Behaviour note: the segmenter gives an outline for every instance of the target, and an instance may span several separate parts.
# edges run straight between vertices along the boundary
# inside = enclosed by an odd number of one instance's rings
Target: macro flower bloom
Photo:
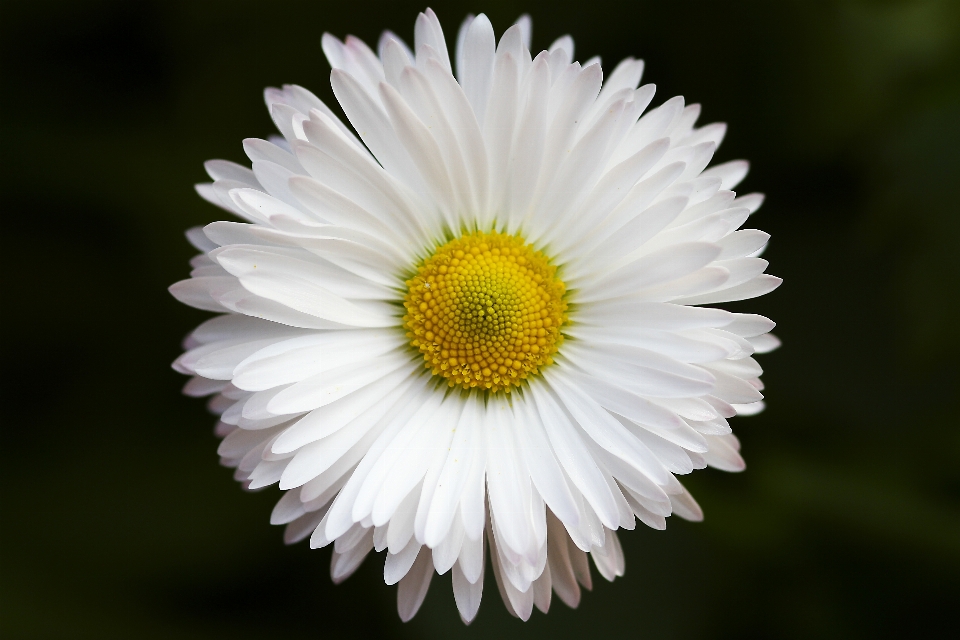
[[[769,235],[741,227],[762,202],[761,194],[737,196],[732,190],[748,171],[742,160],[707,167],[726,130],[722,123],[695,128],[700,109],[677,96],[648,111],[655,86],[639,86],[643,61],[624,59],[603,82],[600,61],[574,62],[572,38],[564,36],[533,58],[529,51],[530,21],[524,17],[497,40],[490,22],[483,14],[463,22],[451,60],[437,16],[429,9],[416,19],[414,51],[388,31],[375,53],[357,38],[323,37],[333,91],[351,127],[299,85],[266,90],[266,103],[282,138],[243,141],[252,169],[217,159],[205,165],[214,182],[197,186],[200,195],[244,221],[214,223],[187,233],[198,250],[190,277],[170,289],[185,304],[219,313],[192,332],[174,368],[193,377],[184,390],[191,396],[211,396],[222,460],[250,490],[277,484],[284,492],[271,517],[291,544],[309,536],[312,548],[333,544],[333,581],[346,579],[372,550],[385,551],[384,580],[398,585],[398,613],[408,621],[421,605],[434,572],[451,571],[455,602],[465,623],[476,617],[488,565],[508,611],[523,619],[550,606],[552,592],[572,608],[592,582],[587,553],[606,580],[624,573],[624,558],[616,532],[642,523],[663,530],[668,515],[701,520],[701,509],[675,477],[706,466],[738,472],[744,465],[727,419],[761,410],[761,369],[752,356],[777,347],[770,319],[705,306],[764,295],[780,284],[760,257]]]

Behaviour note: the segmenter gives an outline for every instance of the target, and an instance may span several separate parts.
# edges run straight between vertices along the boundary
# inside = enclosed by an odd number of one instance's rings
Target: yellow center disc
[[[404,327],[411,342],[423,355],[426,367],[434,374],[446,377],[449,385],[509,392],[523,380],[553,362],[552,357],[562,340],[560,328],[566,319],[565,286],[542,252],[536,251],[520,237],[494,232],[477,232],[464,235],[440,247],[419,267],[415,276],[406,282]]]

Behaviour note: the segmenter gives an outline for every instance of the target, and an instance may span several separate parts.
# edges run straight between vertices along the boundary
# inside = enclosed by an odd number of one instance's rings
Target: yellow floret
[[[406,282],[408,290],[404,303],[406,311],[403,321],[412,345],[423,354],[426,366],[433,374],[446,377],[450,386],[475,387],[508,393],[523,380],[553,362],[552,356],[562,342],[561,327],[566,320],[565,286],[542,252],[536,251],[520,237],[496,232],[476,232],[466,234],[440,247],[420,265],[415,276]]]

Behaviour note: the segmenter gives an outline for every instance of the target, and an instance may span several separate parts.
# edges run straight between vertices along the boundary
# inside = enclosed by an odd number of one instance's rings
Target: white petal
[[[606,531],[606,543],[603,549],[596,549],[592,551],[591,555],[598,570],[608,581],[612,581],[617,577],[624,575],[624,555],[615,531]]]
[[[624,428],[622,424],[607,412],[588,395],[566,380],[564,376],[556,374],[552,376],[551,384],[559,386],[558,396],[583,429],[598,445],[627,462],[660,484],[666,483],[668,473],[646,446]]]
[[[568,65],[573,62],[574,51],[574,41],[570,35],[564,35],[553,42],[548,49],[551,52],[562,50],[565,54],[564,64]]]
[[[453,215],[456,205],[454,195],[454,188],[444,162],[442,153],[437,143],[424,123],[420,121],[399,93],[392,86],[382,83],[380,87],[380,96],[395,131],[427,186],[428,191],[445,216],[448,228],[457,228]]]
[[[486,467],[486,458],[483,451],[479,450],[473,455],[473,464],[469,472],[461,499],[461,516],[464,522],[465,534],[470,540],[478,540],[482,537],[486,515],[485,505],[486,499],[485,481]]]
[[[485,540],[481,531],[481,535],[473,539],[469,537],[465,536],[462,543],[460,555],[458,559],[458,565],[463,573],[464,578],[468,581],[473,583],[482,580],[484,564],[484,550]]]
[[[400,397],[415,385],[415,379],[410,373],[401,368],[351,393],[336,401],[314,410],[285,431],[272,446],[272,450],[277,454],[288,453],[337,431],[369,411],[380,412],[383,416],[392,406],[390,398]]]
[[[711,177],[715,176],[722,178],[722,189],[733,190],[746,175],[749,169],[749,163],[742,160],[737,161],[732,161],[712,167],[701,174],[704,177]]]
[[[577,254],[586,255],[602,243],[624,228],[627,224],[640,219],[632,225],[641,228],[645,236],[652,237],[675,219],[667,216],[669,212],[648,207],[660,193],[676,180],[685,168],[685,164],[681,162],[673,162],[659,169],[654,174],[635,185],[619,205],[609,214],[605,220],[589,231],[577,246]]]
[[[532,588],[534,592],[534,604],[544,614],[548,613],[550,605],[552,592],[552,577],[548,565],[539,578],[534,581]]]
[[[267,338],[254,341],[243,341],[238,344],[225,343],[219,348],[209,349],[192,363],[193,370],[198,374],[211,379],[227,380],[231,378],[233,369],[246,358],[261,349],[277,342],[277,338]],[[186,365],[189,360],[184,358],[181,362]]]
[[[564,347],[564,356],[585,371],[615,385],[622,385],[644,396],[675,398],[708,393],[713,389],[714,377],[704,370],[669,359],[649,351],[623,345],[612,347],[604,345],[595,345],[590,349],[585,349],[582,345],[572,342]]]
[[[599,93],[602,77],[603,76],[598,64],[584,69],[578,73],[566,94],[560,102],[549,129],[545,145],[544,159],[537,188],[537,193],[533,200],[535,204],[546,195],[548,188],[552,185],[562,160],[568,156],[568,152],[572,146],[579,122],[586,110]]]
[[[770,292],[777,288],[782,283],[782,279],[768,274],[762,274],[745,283],[729,288],[721,288],[709,293],[675,298],[673,301],[679,304],[709,304],[750,299]]]
[[[322,120],[311,120],[304,124],[313,141],[308,144],[298,141],[294,143],[294,149],[299,160],[313,177],[359,205],[387,224],[397,229],[399,233],[415,237],[424,232],[424,217],[419,210],[423,206],[416,203],[416,197],[388,172],[367,159],[339,136]],[[411,171],[409,158],[404,166],[406,170]],[[290,179],[291,183],[301,178],[295,177]]]
[[[270,519],[270,524],[286,524],[292,522],[306,513],[301,502],[298,490],[286,492],[275,506],[271,514]]]
[[[531,69],[524,81],[525,104],[517,126],[516,139],[511,148],[502,141],[504,151],[509,151],[509,156],[502,159],[500,171],[503,192],[494,203],[500,203],[506,214],[506,226],[508,231],[514,232],[520,228],[538,182],[546,138],[550,83],[548,63],[542,53],[532,64]]]
[[[366,411],[343,427],[329,435],[300,448],[287,466],[280,481],[281,489],[293,488],[304,484],[323,473],[339,462],[338,469],[352,467],[366,452],[366,447],[357,444],[365,441],[367,447],[382,430],[385,425],[382,418],[396,403],[404,390],[402,385],[385,396],[381,402],[368,407]],[[345,456],[350,459],[341,461]],[[310,492],[317,491],[315,486]],[[272,448],[277,447],[274,441]]]
[[[388,553],[385,560],[384,569],[384,584],[391,585],[395,584],[405,577],[413,565],[424,546],[414,540],[410,540],[408,544],[398,553]]]
[[[400,582],[397,592],[397,604],[400,617],[403,622],[407,622],[412,619],[419,609],[427,593],[433,573],[431,553],[429,549],[422,549],[412,567]]]
[[[415,24],[415,50],[419,51],[421,45],[429,46],[439,54],[439,59],[448,73],[452,71],[444,35],[438,19],[433,10],[429,8],[423,13],[419,14]]]
[[[699,242],[691,242],[669,247],[644,255],[607,275],[601,276],[596,282],[587,284],[577,298],[584,302],[620,296],[641,289],[647,289],[680,279],[711,263],[721,251],[716,244]]]
[[[388,525],[387,541],[389,552],[398,553],[413,539],[415,517],[421,494],[421,485],[418,485],[405,497],[396,510]]]
[[[679,516],[685,519],[698,522],[703,520],[703,513],[701,508],[689,493],[685,491],[683,493],[671,495],[670,497],[674,513]]]
[[[464,48],[466,36],[468,30],[476,16],[472,13],[467,15],[459,27],[457,35],[454,56],[454,62],[456,66],[456,74],[458,81],[462,81],[461,75],[464,67]]]
[[[211,251],[217,247],[217,245],[213,243],[204,235],[202,227],[191,227],[185,234],[189,242],[198,250],[204,253]],[[209,186],[207,185],[197,185],[200,186]]]
[[[575,371],[565,372],[575,384],[586,392],[599,403],[610,411],[617,413],[639,424],[656,427],[667,430],[681,429],[685,424],[676,414],[657,405],[643,397],[621,387]]]
[[[497,584],[503,600],[510,613],[523,620],[527,620],[532,613],[533,603],[533,595],[532,590],[521,592],[508,580],[503,576],[504,569],[503,558],[498,552],[498,547],[494,535],[490,534],[489,539],[491,554],[491,562]]]
[[[738,197],[735,201],[736,206],[742,206],[748,208],[752,214],[753,213],[762,206],[765,198],[764,194],[760,193],[753,193]]]
[[[745,467],[745,463],[739,453],[727,438],[733,437],[731,436],[707,436],[710,445],[710,449],[704,456],[708,464],[711,466],[725,471],[736,472],[742,471]]]
[[[475,617],[479,608],[483,589],[482,569],[479,579],[471,582],[466,578],[459,564],[455,564],[452,570],[452,583],[456,605],[463,621],[469,624]]]
[[[359,495],[371,471],[375,470],[380,456],[389,446],[400,431],[407,426],[408,421],[420,408],[422,402],[430,402],[436,394],[425,393],[422,385],[401,396],[402,401],[394,410],[385,417],[386,427],[368,451],[337,497],[330,509],[330,513],[320,535],[325,539],[333,539],[345,532],[354,523],[353,510]],[[421,376],[420,385],[425,384],[426,378]]]
[[[433,548],[433,558],[436,571],[439,575],[443,575],[456,564],[459,556],[464,538],[464,532],[462,520],[456,513],[451,527],[441,543]]]
[[[482,135],[482,127],[471,107],[463,90],[449,73],[444,72],[434,60],[427,64],[425,71],[446,110],[460,149],[466,164],[469,179],[474,195],[472,202],[478,212],[488,208],[489,188],[488,161]]]
[[[366,327],[384,327],[396,325],[396,319],[377,315],[360,308],[317,284],[321,279],[322,273],[313,265],[307,262],[263,251],[244,248],[224,248],[216,256],[217,261],[229,272],[239,278],[241,285],[251,293],[284,305],[294,310],[323,319],[348,325]]]
[[[756,353],[766,353],[779,347],[781,343],[779,339],[771,333],[763,335],[749,338],[749,342],[754,346]]]
[[[644,68],[644,64],[643,60],[637,60],[631,57],[628,57],[621,61],[604,81],[602,89],[597,101],[599,103],[605,98],[620,90],[625,88],[636,89],[639,84]]]
[[[525,462],[534,485],[548,507],[563,521],[574,527],[578,526],[580,517],[578,506],[570,491],[556,457],[547,437],[541,416],[531,398],[527,398],[522,402],[517,402],[515,406],[521,426],[516,431],[518,449]]]
[[[194,308],[221,313],[227,310],[212,294],[215,292],[233,289],[240,284],[231,276],[215,277],[206,277],[192,278],[180,281],[171,286],[167,289],[177,300]]]
[[[192,397],[201,397],[220,392],[226,385],[225,381],[211,380],[198,376],[193,376],[183,388],[182,391],[185,395]]]
[[[319,217],[341,226],[356,229],[382,239],[393,238],[395,242],[404,240],[406,231],[399,220],[392,214],[387,212],[389,207],[378,207],[375,202],[369,210],[314,178],[303,176],[294,176],[290,181],[291,192],[305,208],[311,210]]]
[[[406,443],[401,456],[397,456],[393,465],[387,473],[388,481],[382,485],[372,506],[373,522],[378,525],[388,521],[407,493],[423,479],[437,455],[444,452],[457,423],[461,409],[460,402],[449,401],[443,403],[437,411],[421,425]],[[431,486],[428,478],[423,481],[424,493],[429,489],[432,493],[436,480]],[[418,507],[418,520],[420,511]]]
[[[607,110],[593,127],[584,133],[568,152],[566,159],[559,168],[547,195],[542,198],[530,221],[532,233],[528,236],[531,242],[536,242],[543,234],[538,224],[545,225],[547,219],[558,225],[564,225],[568,211],[575,208],[581,201],[592,190],[606,165],[611,149],[611,138],[617,131],[616,126],[624,110],[624,102],[619,102]]]
[[[599,244],[584,261],[590,260],[594,278],[597,272],[601,274],[608,272],[611,266],[616,264],[642,247],[662,229],[680,214],[689,201],[686,197],[673,197],[662,200],[646,209],[623,227],[615,234]]]
[[[509,55],[498,53],[495,61],[489,97],[484,120],[483,135],[488,154],[490,182],[490,201],[494,207],[503,202],[519,102],[519,71],[515,60]],[[484,212],[478,221],[481,226],[487,226],[492,220],[489,212]]]
[[[401,72],[399,89],[407,104],[416,114],[438,146],[453,191],[452,195],[457,205],[457,209],[478,210],[478,202],[471,185],[470,172],[467,168],[459,139],[451,125],[450,116],[455,116],[454,98],[460,91],[450,91],[444,80],[449,79],[452,83],[453,77],[440,66],[439,62],[431,58],[423,65],[424,71],[433,68],[432,83],[418,68],[408,67]],[[447,87],[442,100],[438,95],[438,89],[443,86]],[[463,106],[469,111],[469,106],[464,102]],[[420,155],[414,153],[415,160]],[[475,120],[471,114],[470,120]]]
[[[477,122],[483,127],[495,60],[495,38],[492,26],[489,20],[483,13],[472,20],[463,37],[462,48],[462,63],[458,63],[458,79],[475,114]]]
[[[582,586],[588,590],[592,590],[592,579],[590,574],[589,563],[585,552],[575,547],[571,538],[566,539],[569,551],[572,568],[577,580]]]
[[[557,594],[566,605],[572,608],[576,608],[580,600],[580,589],[573,570],[570,558],[566,532],[560,522],[552,513],[548,513],[548,543],[549,547],[548,556],[552,585]]]
[[[564,235],[556,240],[554,244],[559,254],[577,250],[576,246],[583,235],[608,216],[614,208],[624,201],[631,189],[650,168],[661,159],[669,147],[669,139],[663,138],[648,145],[606,172],[593,191],[585,200],[584,209],[578,220],[574,220]],[[647,218],[646,223],[642,229],[645,235],[651,235],[656,232],[650,229],[652,212],[644,212]],[[638,240],[634,245],[638,246],[643,243]],[[668,219],[662,225],[669,224]]]
[[[368,148],[387,171],[396,176],[415,190],[419,190],[422,181],[410,162],[410,158],[401,144],[386,114],[376,98],[369,95],[351,75],[335,69],[331,74],[331,85],[335,95],[345,114]]]
[[[443,469],[437,482],[427,518],[424,535],[424,542],[432,548],[437,546],[446,535],[457,511],[457,508],[467,482],[476,455],[480,455],[480,448],[483,428],[477,396],[474,393],[466,403],[456,426]]]
[[[310,535],[318,526],[320,522],[326,514],[326,508],[321,508],[320,510],[305,513],[305,514],[287,525],[284,531],[284,543],[290,545],[301,541]]]
[[[302,168],[292,155],[290,144],[284,137],[275,135],[268,135],[267,140],[263,140],[252,138],[244,139],[244,151],[253,162],[254,159],[271,161],[286,167],[295,173],[303,173]]]
[[[332,369],[355,361],[375,358],[404,344],[402,337],[393,332],[384,330],[361,330],[357,331],[339,332],[335,335],[325,332],[294,339],[275,345],[271,351],[261,350],[236,365],[233,372],[233,385],[245,390],[258,391],[298,381],[316,374],[325,369]]]
[[[605,523],[615,526],[618,519],[616,506],[606,484],[599,470],[589,454],[566,412],[559,406],[553,396],[542,383],[532,381],[529,387],[535,400],[552,446],[557,455],[558,460],[574,484]]]
[[[765,404],[762,400],[757,402],[748,404],[740,404],[732,405],[735,409],[738,415],[746,416],[755,415],[761,412],[765,409]]]
[[[409,366],[409,354],[402,350],[391,352],[376,359],[340,367],[307,378],[289,387],[276,396],[269,405],[269,410],[278,415],[312,410],[329,404],[385,376],[402,367]]]
[[[349,577],[357,569],[373,547],[373,529],[371,528],[365,531],[362,539],[355,545],[342,554],[338,553],[332,554],[331,563],[331,576],[334,583],[338,584]]]
[[[769,239],[769,234],[761,231],[750,229],[743,229],[735,232],[716,242],[723,249],[718,259],[726,259],[750,255],[763,248]]]
[[[211,179],[215,181],[220,180],[230,180],[240,182],[254,188],[260,188],[260,184],[251,169],[230,161],[222,160],[210,160],[204,163],[204,167]]]
[[[727,269],[716,266],[708,266],[673,281],[637,292],[635,297],[641,301],[673,302],[683,300],[685,296],[701,295],[706,292],[720,289],[729,279],[730,273]]]
[[[368,455],[372,460],[372,467],[366,477],[361,478],[362,486],[352,506],[352,517],[355,522],[372,513],[376,500],[385,484],[392,481],[391,472],[399,461],[419,466],[420,478],[425,472],[430,459],[424,459],[423,453],[419,451],[416,458],[407,457],[407,447],[438,411],[442,401],[440,394],[427,392],[422,395],[412,416],[408,416],[388,445],[374,447]],[[407,469],[407,473],[412,473],[414,469]]]
[[[532,28],[532,20],[528,14],[524,14],[519,17],[515,23],[515,25],[519,27],[521,34],[521,39],[523,47],[529,50],[531,46]]]
[[[487,454],[487,484],[491,515],[497,523],[497,529],[503,534],[499,547],[505,545],[519,555],[526,553],[535,545],[529,519],[529,480],[522,475],[516,455],[516,443],[513,426],[514,418],[508,404],[490,397],[484,419],[484,432]]]

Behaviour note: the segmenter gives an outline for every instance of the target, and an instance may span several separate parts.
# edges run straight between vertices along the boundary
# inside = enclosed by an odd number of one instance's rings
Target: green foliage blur
[[[0,21],[0,138],[3,205],[3,462],[0,466],[0,634],[4,638],[525,638],[863,638],[932,636],[950,628],[960,597],[960,423],[958,419],[960,183],[960,2],[953,0],[736,0],[433,3],[451,38],[467,12],[487,12],[499,34],[523,12],[532,14],[537,51],[565,32],[575,36],[578,60],[601,55],[606,69],[628,54],[646,59],[645,82],[658,83],[657,104],[678,93],[704,105],[700,122],[725,121],[731,126],[716,161],[748,157],[753,167],[740,192],[765,191],[768,201],[750,223],[771,233],[770,271],[786,281],[766,298],[732,306],[773,317],[785,346],[762,358],[768,410],[733,422],[749,467],[742,475],[703,470],[685,479],[707,514],[700,525],[671,518],[666,531],[621,532],[628,572],[612,585],[599,578],[574,612],[555,599],[550,613],[521,624],[506,613],[491,579],[475,624],[462,627],[447,576],[435,578],[425,604],[411,624],[398,622],[395,589],[382,584],[382,556],[372,553],[358,573],[338,587],[329,582],[329,551],[286,546],[267,519],[279,490],[245,494],[217,462],[213,420],[200,402],[179,395],[184,379],[169,368],[184,335],[208,315],[176,303],[165,288],[188,274],[192,252],[182,232],[225,215],[196,196],[191,185],[206,179],[201,162],[215,156],[245,163],[240,140],[274,132],[260,95],[264,86],[298,82],[334,105],[319,39],[324,31],[374,42],[385,27],[410,40],[419,2],[92,1],[7,0]]]

